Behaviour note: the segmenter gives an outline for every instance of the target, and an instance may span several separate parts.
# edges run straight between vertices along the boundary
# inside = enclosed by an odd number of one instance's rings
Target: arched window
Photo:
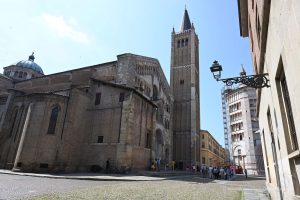
[[[181,42],[181,47],[184,47],[184,39],[182,39]]]
[[[185,46],[188,46],[188,38],[186,38],[185,41]]]
[[[99,105],[101,100],[101,93],[96,93],[95,101],[95,105]]]
[[[151,132],[147,131],[146,140],[145,144],[146,148],[151,148],[152,144],[152,136]]]
[[[177,48],[181,47],[180,46],[180,40],[178,40],[177,43]]]
[[[22,78],[23,74],[23,72],[19,72],[19,78]]]
[[[156,86],[154,84],[153,86],[153,98],[154,102],[156,100],[158,100],[158,90]]]
[[[15,78],[18,77],[19,72],[17,71],[15,71],[14,76]]]
[[[27,76],[27,72],[24,72],[23,75],[23,76],[26,80]]]
[[[46,133],[50,134],[54,134],[55,132],[56,125],[58,117],[59,111],[60,111],[60,107],[58,106],[56,106],[52,109],[51,114],[48,128],[48,132]]]
[[[10,76],[10,70],[6,70],[5,72],[4,70],[4,73],[6,76]]]

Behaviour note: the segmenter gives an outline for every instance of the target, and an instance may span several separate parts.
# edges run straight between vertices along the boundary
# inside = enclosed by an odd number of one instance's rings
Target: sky
[[[199,40],[200,76],[200,98],[201,128],[209,131],[223,147],[224,145],[224,136],[222,118],[221,91],[223,84],[214,80],[209,68],[214,60],[218,60],[223,67],[222,78],[238,76],[242,63],[247,73],[252,74],[249,39],[240,37],[239,30],[237,0],[226,1],[222,0],[131,0],[124,1],[116,0],[63,0],[22,0],[0,0],[0,73],[4,73],[2,68],[22,60],[27,60],[29,55],[34,51],[35,62],[41,66],[45,74],[50,74],[116,60],[118,54],[131,53],[151,57],[158,59],[169,82],[170,76],[171,33],[174,26],[176,32],[179,31],[185,7],[188,11],[190,19],[194,24]]]

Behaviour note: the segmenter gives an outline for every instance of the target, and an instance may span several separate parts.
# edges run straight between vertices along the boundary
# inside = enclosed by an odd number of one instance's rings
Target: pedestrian
[[[218,172],[219,174],[217,167],[214,167],[213,169],[213,173],[214,179],[218,179]]]
[[[244,171],[246,179],[248,178],[247,175],[247,169],[245,167]]]
[[[169,164],[167,164],[169,163],[165,164],[165,171],[169,170]]]
[[[221,167],[219,172],[220,176],[220,179],[224,179],[223,178],[225,179],[224,175],[224,171],[223,167]]]
[[[216,177],[218,180],[220,176],[220,172],[219,167],[216,167],[217,171],[216,169]]]
[[[205,165],[202,164],[201,168],[201,172],[203,179],[205,175],[205,167],[206,169]]]
[[[160,158],[158,158],[157,161],[157,171],[160,171]]]
[[[190,171],[190,168],[187,164],[186,169],[186,171]]]
[[[196,170],[196,166],[194,165],[192,165],[192,172],[194,172],[195,174]]]
[[[175,164],[176,164],[175,160],[172,160],[171,164],[172,166],[172,171],[176,170],[175,169]]]
[[[109,173],[110,171],[110,158],[108,158],[106,162],[106,173]]]
[[[230,179],[231,177],[231,170],[229,166],[226,170],[226,175],[227,179]]]
[[[151,170],[154,171],[155,171],[155,164],[154,160],[151,164]]]
[[[213,167],[211,166],[210,165],[208,170],[209,174],[209,178],[212,179],[213,177]]]
[[[226,166],[224,169],[224,179],[227,180],[228,178],[228,173],[227,175],[228,170],[227,172],[228,168]]]

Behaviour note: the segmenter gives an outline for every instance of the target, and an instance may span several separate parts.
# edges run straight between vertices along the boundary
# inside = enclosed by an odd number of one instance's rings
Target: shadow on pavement
[[[262,180],[266,180],[265,176],[248,176],[248,178],[245,177],[245,175],[235,175],[232,180],[233,181],[253,181]]]

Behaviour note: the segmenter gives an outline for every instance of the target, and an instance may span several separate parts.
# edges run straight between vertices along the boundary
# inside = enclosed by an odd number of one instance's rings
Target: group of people
[[[189,171],[195,173],[200,172],[203,178],[216,179],[222,179],[226,180],[231,179],[234,174],[239,173],[235,171],[237,170],[236,166],[223,166],[225,167],[211,166],[213,165],[208,166],[203,164],[202,166],[195,165],[189,166],[186,167],[186,171]],[[171,162],[171,168],[170,168],[168,163],[161,162],[161,158],[154,158],[156,159],[152,161],[151,166],[151,170],[154,171],[159,171],[162,169],[166,170],[164,171],[170,170],[174,171],[176,167],[176,163],[174,159]],[[248,178],[247,168],[241,171],[243,172],[244,170],[245,178]],[[239,168],[243,169],[240,167],[239,167]]]
[[[202,176],[207,178],[214,179],[226,179],[224,180],[230,179],[233,175],[234,172],[233,171],[230,167],[223,167],[209,166],[202,165],[201,170]]]
[[[160,171],[161,167],[161,159],[159,158],[154,158],[156,159],[152,161],[151,166],[151,170],[154,171]],[[171,162],[171,170],[175,171],[173,170],[175,170],[175,163],[176,163],[173,159]],[[164,164],[163,162],[163,166],[165,171],[169,170],[169,165],[168,163]]]
[[[160,171],[161,163],[161,159],[160,158],[156,158],[154,159],[156,160],[152,161],[151,168],[152,171]]]
[[[211,166],[207,166],[203,164],[201,167],[193,165],[192,167],[187,167],[186,170],[194,172],[200,172],[203,178],[218,179],[225,179],[225,180],[229,179],[235,174],[235,170],[233,168],[229,167],[223,167]],[[160,171],[161,165],[161,159],[159,158],[154,158],[156,159],[152,161],[151,166],[151,170],[154,171]],[[109,173],[111,170],[110,158],[108,158],[106,162],[106,173]],[[171,162],[171,170],[174,171],[176,163],[173,159]],[[248,178],[248,176],[247,169],[244,169],[244,173],[246,178]],[[169,170],[169,166],[170,165],[166,164],[164,166],[165,170]]]

